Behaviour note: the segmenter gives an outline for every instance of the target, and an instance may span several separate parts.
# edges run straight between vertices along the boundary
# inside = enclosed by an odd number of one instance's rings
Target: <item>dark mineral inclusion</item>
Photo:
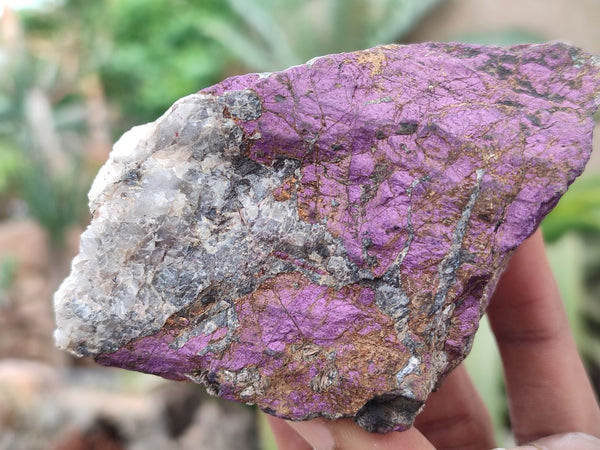
[[[81,252],[73,261],[72,272],[56,294],[57,344],[79,355],[92,355],[99,363],[152,373],[171,379],[196,381],[223,398],[256,404],[270,414],[294,420],[351,417],[365,430],[383,432],[409,428],[432,389],[465,357],[496,282],[510,255],[536,228],[584,166],[590,154],[594,112],[599,105],[600,59],[565,44],[524,45],[508,48],[429,43],[411,46],[383,46],[359,52],[325,56],[282,72],[239,76],[179,100],[156,122],[132,129],[118,142],[89,193],[93,221],[81,238]]]

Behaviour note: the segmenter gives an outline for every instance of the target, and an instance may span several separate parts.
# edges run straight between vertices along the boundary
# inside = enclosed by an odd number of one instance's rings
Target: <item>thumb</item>
[[[336,449],[353,450],[359,450],[375,448],[379,450],[405,449],[424,450],[435,450],[432,444],[414,427],[404,432],[392,432],[385,434],[370,433],[362,429],[349,419],[332,421],[318,419],[304,422],[286,422],[316,450],[332,450]]]
[[[562,450],[566,449],[573,450],[595,450],[600,449],[600,439],[584,433],[575,432],[569,433],[554,435],[542,438],[533,442],[506,450]]]

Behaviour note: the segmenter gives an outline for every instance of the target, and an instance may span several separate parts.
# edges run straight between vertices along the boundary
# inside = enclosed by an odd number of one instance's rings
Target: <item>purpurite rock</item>
[[[365,430],[381,432],[409,428],[432,389],[465,357],[496,282],[514,249],[534,230],[586,164],[591,148],[592,116],[599,104],[600,60],[562,43],[504,48],[432,43],[409,46],[383,46],[364,51],[322,57],[282,72],[235,77],[179,101],[156,122],[132,129],[119,140],[89,193],[92,223],[82,236],[80,253],[73,261],[72,272],[56,293],[57,344],[79,355],[92,355],[99,363],[152,373],[175,380],[193,380],[223,398],[257,404],[263,411],[292,420],[351,417]]]

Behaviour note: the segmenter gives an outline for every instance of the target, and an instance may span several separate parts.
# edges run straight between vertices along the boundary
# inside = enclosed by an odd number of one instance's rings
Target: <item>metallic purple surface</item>
[[[240,152],[260,170],[274,170],[286,159],[297,166],[257,205],[258,212],[267,202],[291,205],[298,215],[289,219],[314,226],[343,249],[340,256],[323,244],[304,251],[302,245],[280,244],[268,236],[247,261],[260,260],[261,267],[247,274],[250,290],[217,307],[203,303],[174,313],[158,331],[142,333],[115,351],[96,354],[99,363],[204,383],[210,391],[225,398],[254,403],[271,414],[290,419],[354,417],[358,424],[369,431],[384,432],[409,428],[427,397],[449,371],[464,359],[501,271],[518,245],[530,236],[586,164],[591,150],[593,115],[600,103],[600,60],[566,44],[525,45],[507,48],[432,43],[407,46],[383,46],[359,52],[326,56],[282,72],[237,76],[198,93],[202,99],[220,99],[224,118],[233,120],[242,132]],[[180,126],[173,131],[170,145],[180,145]],[[210,319],[219,312],[220,321]]]

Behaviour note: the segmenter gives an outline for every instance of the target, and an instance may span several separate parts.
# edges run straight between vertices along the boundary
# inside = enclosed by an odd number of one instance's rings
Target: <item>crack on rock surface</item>
[[[92,222],[82,236],[80,254],[73,260],[72,271],[55,295],[58,345],[78,355],[92,356],[100,363],[204,384],[209,392],[227,399],[257,404],[263,411],[292,420],[351,417],[369,432],[407,429],[438,382],[465,358],[494,287],[511,254],[535,229],[584,167],[590,155],[594,113],[600,102],[600,68],[596,57],[562,43],[500,47],[429,43],[407,46],[388,45],[353,53],[325,56],[284,71],[234,77],[176,102],[163,116],[153,123],[133,128],[118,141],[89,192]]]

